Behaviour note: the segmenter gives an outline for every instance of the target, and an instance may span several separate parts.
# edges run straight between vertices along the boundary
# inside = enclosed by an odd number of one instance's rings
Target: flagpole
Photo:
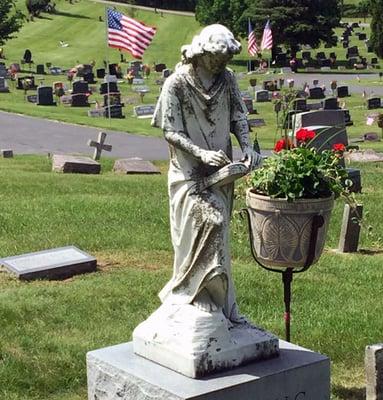
[[[110,98],[110,79],[109,72],[110,74],[109,57],[108,34],[108,9],[106,5],[105,6],[105,29],[106,37],[105,35],[106,40],[105,42],[106,46],[106,50],[105,52],[106,58],[106,62],[107,74],[104,76],[107,76],[107,110],[109,122],[109,126],[111,127],[111,119]]]

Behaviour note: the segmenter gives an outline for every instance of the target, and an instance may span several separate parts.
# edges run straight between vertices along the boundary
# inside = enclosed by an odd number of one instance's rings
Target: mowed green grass
[[[4,47],[8,62],[20,62],[26,48],[31,49],[35,65],[31,67],[34,72],[36,64],[49,62],[66,69],[79,63],[88,63],[94,60],[97,68],[103,67],[103,61],[108,57],[111,62],[120,62],[119,52],[114,49],[107,49],[105,45],[105,22],[99,22],[100,15],[104,20],[105,6],[88,0],[79,1],[72,5],[68,1],[61,0],[57,2],[58,15],[43,14],[43,18],[36,18],[35,21],[26,23],[15,39],[9,40]],[[54,107],[40,107],[26,101],[23,91],[15,89],[15,85],[11,86],[11,94],[0,93],[0,109],[45,118],[85,125],[95,126],[103,129],[155,136],[161,136],[160,130],[152,128],[149,120],[139,120],[133,116],[133,107],[140,104],[140,98],[126,82],[118,84],[122,94],[122,100],[125,104],[124,113],[126,118],[121,120],[88,117],[86,108],[73,108],[61,105]],[[145,53],[144,62],[151,64],[165,62],[172,70],[180,58],[180,49],[183,44],[190,43],[193,36],[200,28],[199,24],[191,17],[166,14],[162,15],[121,6],[120,10],[126,13],[133,12],[134,17],[159,28],[151,45]],[[268,104],[256,104],[260,117],[265,119],[267,126],[258,130],[261,148],[269,148],[273,146],[276,134],[276,125],[272,105]],[[351,136],[359,136],[366,132],[365,123],[367,112],[364,101],[360,95],[354,95],[347,100],[355,126],[348,129]],[[159,94],[159,87],[155,82],[161,75],[152,72],[146,83],[152,91],[144,96],[144,104],[154,104]],[[62,81],[70,88],[65,75],[57,76],[46,75],[42,76],[35,75],[36,84],[50,85],[56,81]],[[237,72],[245,72],[248,57],[244,49],[241,54],[235,57],[230,67]],[[345,59],[345,51],[339,44],[336,48],[328,49],[320,48],[311,51],[314,58],[316,51],[324,50],[327,55],[334,50],[340,60]],[[381,86],[383,83],[361,73],[361,85],[366,85],[367,89],[376,86]],[[371,58],[373,54],[366,54],[363,43],[354,34],[351,38],[351,45],[358,45],[362,54]],[[102,97],[97,94],[99,82],[93,86],[93,94],[90,98],[93,108],[95,100],[102,104]],[[246,76],[238,82],[244,91],[249,86]],[[273,76],[257,74],[259,83]],[[60,40],[69,43],[69,47],[62,49],[59,45]],[[24,2],[19,0],[18,4],[20,8],[25,10]],[[129,64],[122,64],[124,72]],[[367,130],[379,130],[377,126]],[[128,61],[133,59],[125,53]],[[341,34],[340,27],[335,33]],[[369,28],[364,29],[369,35]],[[246,49],[246,41],[242,46]],[[276,74],[276,79],[282,76]],[[34,94],[35,90],[27,93]],[[373,145],[379,149],[380,145]],[[27,72],[29,66],[25,66]]]
[[[52,174],[49,158],[33,156],[18,156],[13,159],[0,159],[0,178],[2,182],[0,228],[0,257],[61,246],[74,245],[98,257],[98,272],[60,281],[20,282],[3,269],[0,273],[0,398],[15,400],[77,400],[86,398],[86,373],[85,356],[87,351],[128,341],[135,326],[159,306],[157,293],[172,274],[172,250],[169,232],[166,163],[158,163],[163,172],[162,176],[122,176],[111,173],[112,160],[102,160],[103,172],[98,176]],[[381,328],[383,323],[381,290],[382,240],[381,200],[383,193],[382,164],[363,165],[363,194],[357,198],[364,203],[366,218],[362,233],[359,254],[342,255],[333,252],[338,243],[343,204],[337,200],[331,223],[326,250],[319,263],[303,274],[295,276],[293,284],[293,300],[292,341],[327,355],[332,359],[333,400],[363,400],[364,374],[363,360],[365,345],[381,342]],[[280,275],[261,270],[251,258],[248,242],[247,224],[238,216],[238,210],[244,205],[243,191],[240,187],[232,224],[232,240],[233,268],[240,308],[251,320],[282,337],[284,333],[282,284]]]

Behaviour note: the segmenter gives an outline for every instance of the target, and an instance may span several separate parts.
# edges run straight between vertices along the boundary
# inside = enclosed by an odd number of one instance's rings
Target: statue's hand
[[[225,153],[221,150],[217,151],[201,150],[200,155],[201,161],[205,164],[211,165],[214,166],[224,166],[230,163],[231,161]]]
[[[249,146],[244,149],[243,150],[243,157],[241,161],[248,165],[249,169],[252,170],[261,166],[263,161],[263,159],[261,155],[254,150]]]

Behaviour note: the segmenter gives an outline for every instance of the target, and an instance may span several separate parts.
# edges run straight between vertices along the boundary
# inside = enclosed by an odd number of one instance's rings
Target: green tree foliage
[[[15,5],[13,0],[0,0],[0,45],[4,44],[6,40],[12,38],[12,34],[18,31],[21,27],[24,16],[20,11],[15,9]]]
[[[237,36],[245,33],[245,27],[241,19],[247,7],[245,0],[198,0],[195,12],[196,14],[196,20],[203,25],[207,25],[215,23],[219,23],[224,25],[227,27]]]
[[[271,21],[274,43],[278,45],[284,44],[291,49],[293,55],[297,50],[299,45],[306,44],[314,48],[318,47],[322,41],[327,42],[331,42],[331,38],[334,34],[333,29],[339,24],[340,18],[340,8],[337,0],[262,0],[255,2],[249,2],[249,6],[245,16],[250,18],[254,24],[256,31],[260,35],[267,19]]]
[[[250,0],[198,0],[196,10],[196,19],[203,25],[219,22],[229,27],[235,35],[247,36],[247,20],[250,19],[256,31],[257,37],[260,38],[266,22],[269,18],[272,26],[274,45],[286,44],[294,53],[300,44],[307,44],[313,47],[318,47],[321,41],[330,42],[334,33],[333,29],[337,26],[340,20],[340,5],[338,0],[260,0],[256,1]]]
[[[373,49],[379,58],[383,58],[383,4],[383,0],[371,0],[371,12],[372,16],[371,27],[371,37],[370,41]]]
[[[34,16],[38,16],[41,12],[45,11],[50,2],[50,0],[26,0],[26,7],[30,15]]]

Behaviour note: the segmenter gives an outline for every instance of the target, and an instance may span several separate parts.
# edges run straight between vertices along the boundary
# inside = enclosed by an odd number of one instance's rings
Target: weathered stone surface
[[[98,174],[100,173],[101,169],[101,165],[96,161],[88,157],[77,156],[67,155],[61,155],[55,154],[52,158],[52,170],[57,172],[70,173]]]
[[[366,346],[365,357],[366,379],[366,400],[383,400],[383,343]]]
[[[145,321],[136,328],[133,333],[133,345],[135,353],[192,378],[201,377],[221,370],[228,369],[248,363],[252,361],[271,358],[279,355],[278,341],[277,337],[259,328],[254,327],[248,323],[231,325],[221,310],[208,312],[200,310],[191,304],[182,305],[163,305],[158,309]]]
[[[97,262],[95,258],[73,246],[58,248],[10,257],[4,258],[0,260],[0,264],[5,266],[11,272],[17,275],[19,279],[25,280],[29,280],[45,278],[52,279],[63,279],[77,274],[94,271],[96,268]]]
[[[116,160],[113,169],[116,172],[127,174],[160,174],[160,170],[154,165],[149,161],[147,161],[135,158],[136,159],[122,159]]]
[[[360,232],[361,226],[359,222],[362,218],[363,206],[358,204],[356,208],[351,208],[349,204],[345,204],[341,231],[338,249],[341,252],[349,253],[350,252],[357,252],[358,248]]]
[[[131,342],[90,352],[87,355],[88,395],[89,400],[211,400],[330,400],[330,364],[328,358],[303,348],[280,340],[280,357],[258,363],[254,363],[222,373],[213,375],[206,379],[197,380],[184,376],[134,354]]]

